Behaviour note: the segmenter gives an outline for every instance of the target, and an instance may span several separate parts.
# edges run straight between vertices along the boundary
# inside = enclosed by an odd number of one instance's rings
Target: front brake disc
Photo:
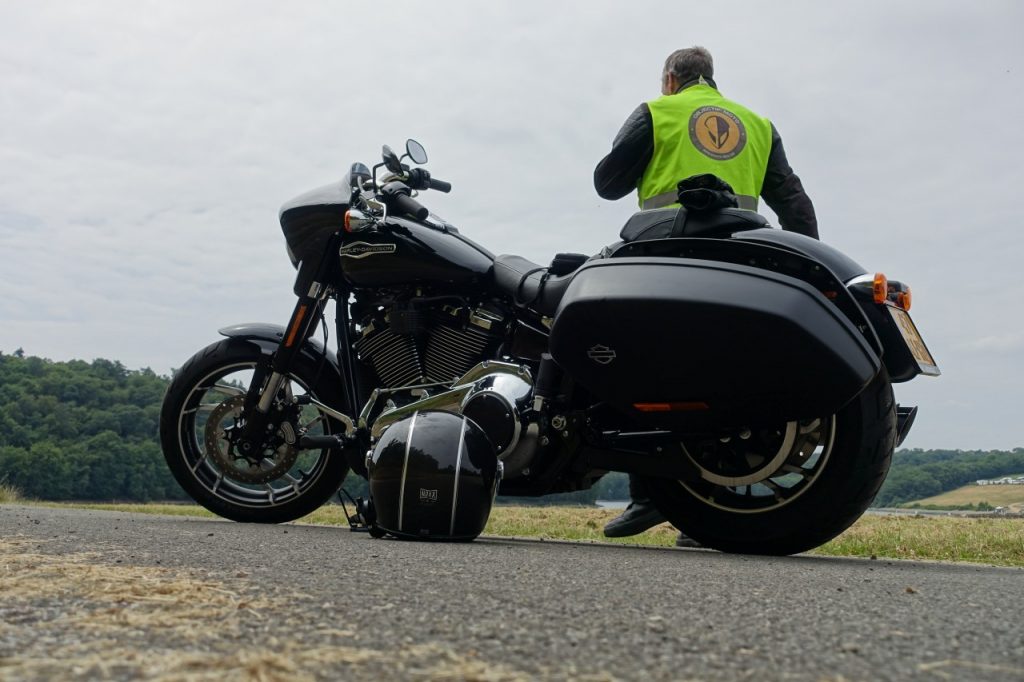
[[[246,457],[236,451],[234,445],[228,438],[225,426],[233,426],[238,423],[243,411],[246,396],[234,396],[218,404],[211,412],[205,427],[204,438],[207,453],[226,477],[243,483],[264,484],[281,477],[291,469],[297,459],[299,451],[295,446],[296,439],[294,429],[289,422],[283,421],[270,432],[257,457]]]

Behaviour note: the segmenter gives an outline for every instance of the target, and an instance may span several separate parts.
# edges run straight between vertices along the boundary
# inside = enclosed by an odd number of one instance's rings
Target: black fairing
[[[481,429],[469,419],[446,412],[425,411],[395,423],[384,432],[373,452],[370,467],[370,491],[379,527],[397,536],[426,539],[473,539],[483,530],[490,512],[498,480],[498,460],[493,447]]]
[[[443,284],[470,285],[482,283],[489,275],[493,266],[493,257],[489,252],[453,231],[446,231],[401,218],[390,218],[387,225],[380,230],[346,234],[339,255],[343,278],[351,285],[357,287],[383,287],[416,284]]]
[[[344,222],[344,216],[351,200],[350,178],[348,173],[341,181],[309,191],[285,203],[279,211],[280,223],[287,243],[293,258],[293,265],[297,266],[300,261],[319,260],[327,246],[333,234],[342,229]]]
[[[797,233],[771,228],[738,232],[733,235],[731,239],[757,242],[789,249],[819,261],[827,267],[843,282],[847,282],[851,279],[867,272],[866,269],[838,250],[821,241]]]
[[[551,333],[551,356],[568,374],[603,400],[647,425],[689,428],[830,415],[856,395],[877,374],[881,363],[867,340],[823,294],[805,282],[784,275],[742,265],[683,258],[644,258],[595,260],[579,270],[561,302]],[[654,413],[636,411],[634,403],[705,403],[709,410]]]

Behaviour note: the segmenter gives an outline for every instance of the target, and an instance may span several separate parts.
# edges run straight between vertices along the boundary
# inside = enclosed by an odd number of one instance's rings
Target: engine
[[[493,357],[505,333],[505,317],[498,311],[483,306],[474,308],[463,305],[429,305],[414,300],[409,302],[395,303],[386,309],[377,311],[363,320],[359,339],[354,344],[359,359],[372,369],[383,387],[393,388],[430,383],[450,383],[462,376],[482,360]]]
[[[382,388],[396,389],[427,384],[447,384],[422,391],[390,391],[382,413],[371,408],[371,438],[376,441],[390,424],[418,411],[437,410],[465,415],[484,430],[504,465],[506,477],[514,478],[528,471],[540,441],[540,424],[532,410],[533,377],[528,367],[497,360],[498,350],[509,328],[501,309],[485,306],[453,305],[414,299],[377,308],[362,318],[359,340],[354,343],[359,361],[374,372]]]

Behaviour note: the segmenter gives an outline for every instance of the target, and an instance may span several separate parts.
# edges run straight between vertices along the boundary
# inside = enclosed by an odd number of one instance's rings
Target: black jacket
[[[622,126],[613,143],[612,150],[595,168],[594,183],[598,194],[603,198],[613,200],[621,198],[635,190],[653,156],[654,138],[652,118],[648,105],[644,103],[637,107]],[[780,135],[772,124],[772,144],[761,194],[765,201],[778,216],[783,229],[818,238],[817,222],[813,205],[803,188],[800,180],[788,163]]]

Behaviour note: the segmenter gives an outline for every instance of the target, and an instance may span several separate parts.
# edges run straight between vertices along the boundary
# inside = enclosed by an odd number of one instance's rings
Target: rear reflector
[[[697,411],[710,409],[708,403],[697,401],[690,402],[645,403],[634,403],[634,408],[642,412],[659,412],[682,411]]]

